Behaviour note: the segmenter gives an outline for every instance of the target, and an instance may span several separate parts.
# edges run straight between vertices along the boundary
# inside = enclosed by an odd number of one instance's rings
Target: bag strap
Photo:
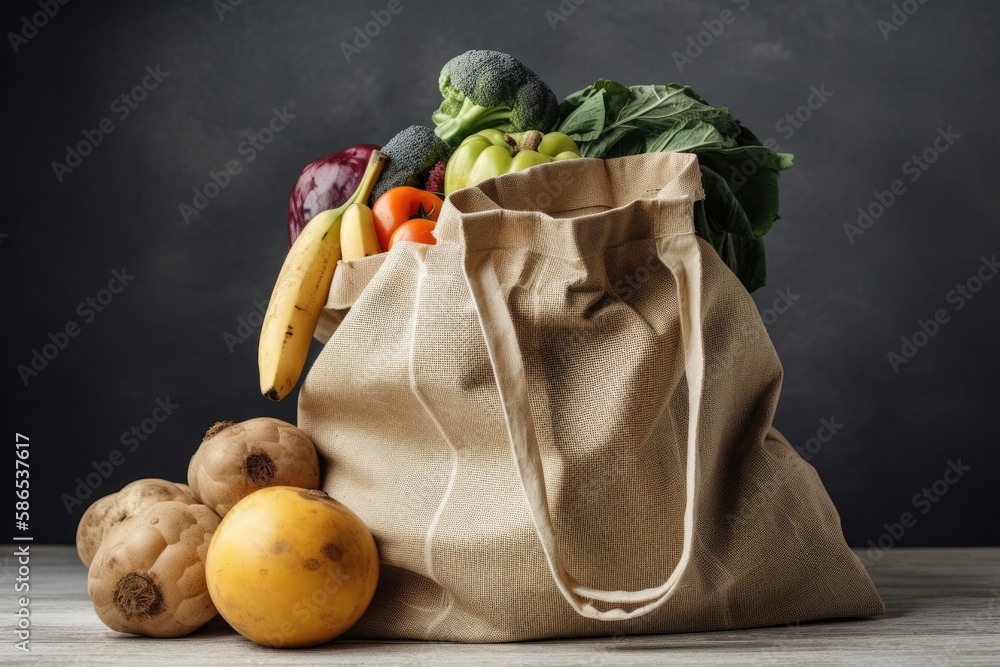
[[[658,256],[676,279],[689,402],[682,551],[678,562],[664,583],[658,587],[634,591],[607,591],[583,586],[569,573],[561,556],[550,514],[541,458],[531,411],[524,364],[512,319],[489,251],[469,253],[465,258],[465,273],[479,317],[500,396],[514,458],[530,513],[555,583],[570,605],[582,616],[600,620],[623,620],[645,615],[660,607],[674,594],[691,559],[694,537],[698,481],[698,445],[699,415],[704,377],[704,355],[701,319],[701,253],[693,232],[656,238]],[[627,611],[619,606],[606,610],[597,609],[589,600],[641,606]]]

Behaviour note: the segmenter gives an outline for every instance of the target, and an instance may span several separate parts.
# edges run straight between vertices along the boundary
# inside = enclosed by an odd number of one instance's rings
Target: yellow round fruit
[[[348,508],[321,491],[280,486],[261,489],[241,499],[225,516],[211,540],[206,560],[207,589],[220,614],[241,634],[259,644],[278,647],[308,646],[324,643],[342,634],[358,620],[372,599],[378,581],[379,557],[373,537],[361,519]]]

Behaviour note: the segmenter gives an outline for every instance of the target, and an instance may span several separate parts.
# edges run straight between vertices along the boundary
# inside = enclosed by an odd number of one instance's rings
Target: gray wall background
[[[511,52],[539,73],[561,97],[603,76],[630,83],[686,82],[715,105],[726,105],[762,138],[772,136],[796,157],[796,167],[781,178],[783,218],[767,238],[769,284],[755,295],[787,373],[776,424],[794,443],[806,444],[828,418],[843,426],[810,455],[839,510],[851,545],[876,541],[907,511],[917,520],[892,542],[907,546],[1000,544],[996,523],[998,370],[997,331],[1000,280],[989,281],[959,310],[948,294],[1000,250],[996,208],[998,4],[985,1],[902,2],[916,12],[885,40],[876,22],[891,19],[893,1],[584,2],[557,24],[549,21],[559,2],[402,2],[403,11],[348,64],[339,46],[388,2],[239,2],[202,0],[174,3],[114,2],[66,4],[18,50],[3,45],[5,196],[0,258],[5,297],[3,415],[8,441],[16,431],[31,436],[31,532],[36,540],[70,542],[85,505],[141,476],[184,479],[188,457],[213,421],[267,415],[294,421],[295,402],[272,405],[257,394],[255,334],[230,352],[225,340],[269,293],[286,248],[284,222],[288,192],[301,167],[313,158],[363,141],[383,142],[409,123],[426,123],[438,103],[437,74],[446,59],[471,47]],[[122,434],[152,415],[158,398],[179,406],[83,503],[67,510],[62,499],[120,444]],[[177,209],[232,159],[243,169],[188,225]],[[59,183],[51,165],[107,116],[116,128]],[[907,190],[852,244],[842,228],[898,178]],[[71,321],[81,330],[26,387],[16,370]],[[941,308],[950,320],[896,373],[886,358]],[[672,56],[728,8],[736,18],[680,73]],[[274,107],[296,116],[250,163],[239,145],[271,119]],[[142,81],[147,65],[170,73],[124,120],[113,101]],[[915,183],[902,164],[932,146],[940,127],[960,136]],[[91,320],[77,306],[99,293],[122,266],[136,278]],[[776,123],[808,101],[813,85],[834,94],[791,134]],[[22,18],[39,11],[36,2],[7,2],[0,23],[5,33],[23,30]],[[971,468],[954,484],[939,483],[934,503],[913,498],[941,478],[952,461]],[[780,290],[799,297],[783,313],[768,312]]]

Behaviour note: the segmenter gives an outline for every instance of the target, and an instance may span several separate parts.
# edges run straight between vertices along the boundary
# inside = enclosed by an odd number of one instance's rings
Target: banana
[[[344,213],[355,203],[367,201],[387,159],[381,151],[374,151],[357,190],[340,208],[320,212],[309,221],[291,247],[276,281],[262,325],[258,353],[261,392],[268,400],[279,401],[290,393],[299,380],[321,312],[327,300],[336,266],[342,255],[341,234]]]
[[[341,230],[341,248],[343,260],[353,260],[381,253],[375,226],[372,210],[365,204],[356,202],[347,208],[342,217]]]

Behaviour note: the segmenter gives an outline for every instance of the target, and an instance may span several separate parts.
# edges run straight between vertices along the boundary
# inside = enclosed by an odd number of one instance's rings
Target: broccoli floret
[[[456,146],[468,136],[484,129],[493,128],[509,132],[517,132],[535,129],[544,132],[552,130],[559,120],[558,100],[552,90],[532,71],[508,54],[486,50],[470,50],[450,60],[444,65],[439,78],[439,87],[444,99],[438,110],[432,116],[436,134],[451,145]]]
[[[416,125],[412,125],[397,134],[385,144],[381,150],[388,157],[388,161],[373,190],[371,199],[372,203],[391,188],[402,186],[422,187],[422,183],[436,163],[447,160],[452,151],[451,147],[441,140],[430,127]]]

